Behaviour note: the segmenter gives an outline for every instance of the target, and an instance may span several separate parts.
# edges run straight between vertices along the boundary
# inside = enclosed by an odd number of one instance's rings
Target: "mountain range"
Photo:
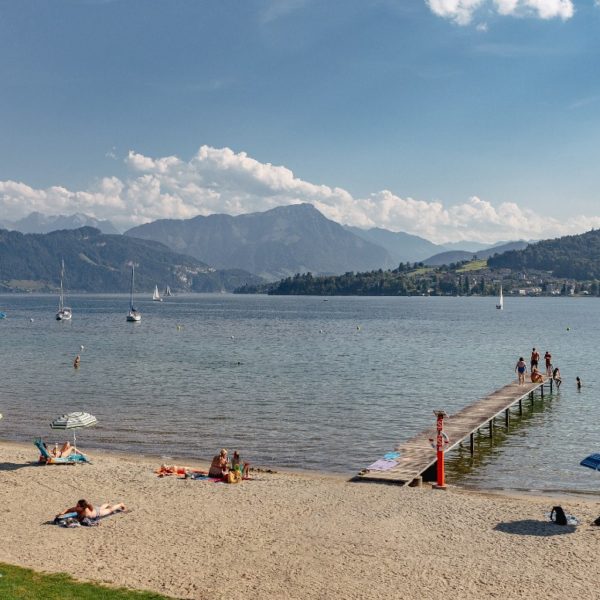
[[[130,270],[131,263],[138,265],[136,272],[136,290],[149,292],[157,285],[162,288],[168,284],[173,290],[203,292],[232,290],[246,282],[258,283],[262,279],[241,270],[216,270],[199,260],[176,253],[160,243],[118,235],[107,235],[94,228],[84,227],[76,230],[63,230],[45,234],[24,234],[14,231],[0,230],[0,288],[8,291],[31,290],[49,291],[58,287],[61,259],[65,262],[68,290],[73,291],[104,292],[124,292],[129,290]]]
[[[264,212],[235,216],[216,214],[184,220],[160,220],[130,229],[124,236],[162,242],[174,252],[187,255],[218,269],[240,269],[272,281],[297,273],[336,274],[393,268],[402,263],[422,262],[434,266],[470,260],[475,253],[481,259],[506,250],[525,248],[527,242],[511,242],[490,247],[476,242],[458,242],[439,245],[415,235],[378,228],[364,229],[341,225],[327,218],[310,203],[278,207]],[[45,233],[50,231],[78,229],[82,226],[92,226],[106,234],[119,234],[110,221],[97,219],[84,214],[50,216],[35,212],[24,218],[11,222],[4,221],[5,228],[26,233]]]
[[[311,203],[278,207],[264,212],[234,216],[219,214],[200,216],[187,220],[161,220],[136,227],[125,232],[125,236],[135,237],[160,241],[174,250],[198,258],[216,267],[225,268],[233,265],[269,280],[274,280],[301,272],[332,274],[349,271],[387,268],[395,263],[385,249],[352,233],[339,224],[326,218]]]
[[[47,233],[58,230],[69,229],[76,229],[87,226],[95,228],[106,234],[119,234],[120,232],[107,220],[100,220],[90,216],[81,213],[77,213],[72,215],[48,215],[38,212],[32,212],[27,216],[16,221],[0,220],[0,228],[25,233]]]

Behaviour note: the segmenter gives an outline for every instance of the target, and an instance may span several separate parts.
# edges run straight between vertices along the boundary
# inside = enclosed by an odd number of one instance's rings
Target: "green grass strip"
[[[0,563],[0,599],[5,600],[143,600],[174,600],[165,596],[150,592],[134,591],[122,588],[111,588],[96,584],[78,582],[66,574],[41,574],[32,570]]]

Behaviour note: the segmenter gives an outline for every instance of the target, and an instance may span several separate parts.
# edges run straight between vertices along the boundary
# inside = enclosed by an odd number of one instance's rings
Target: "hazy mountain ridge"
[[[396,265],[402,262],[421,262],[426,258],[437,252],[445,251],[447,248],[443,245],[438,245],[421,237],[403,232],[394,232],[381,228],[362,229],[357,227],[346,226],[346,229],[368,241],[378,245],[387,250]]]
[[[76,229],[87,226],[95,228],[106,234],[121,234],[109,220],[101,220],[81,213],[77,213],[70,215],[48,215],[38,212],[33,212],[25,217],[15,221],[4,220],[0,222],[0,228],[16,231],[26,234],[29,233],[34,233],[44,234],[59,230]]]
[[[272,280],[302,272],[330,274],[394,266],[395,262],[385,249],[358,236],[323,215],[310,203],[278,207],[262,213],[253,213],[234,216],[220,214],[196,217],[188,220],[161,220],[127,230],[124,235],[160,241],[174,250],[188,254],[215,266],[225,268],[237,267]]]
[[[80,229],[57,231],[47,234],[24,234],[14,231],[0,230],[0,286],[7,290],[26,289],[33,282],[37,283],[36,289],[54,289],[59,283],[60,263],[64,258],[67,277],[67,286],[72,291],[105,292],[125,292],[129,290],[130,262],[136,263],[136,290],[149,292],[157,285],[162,288],[168,284],[173,290],[188,291],[212,291],[231,290],[245,282],[259,282],[260,278],[241,271],[219,271],[196,259],[176,253],[160,243],[117,235],[107,235],[94,228],[85,227]]]

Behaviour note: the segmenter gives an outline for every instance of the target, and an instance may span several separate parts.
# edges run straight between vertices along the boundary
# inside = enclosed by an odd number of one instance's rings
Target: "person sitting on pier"
[[[555,383],[556,383],[557,389],[558,390],[559,389],[562,382],[560,371],[558,367],[555,367],[552,373],[552,378]]]
[[[523,357],[520,357],[515,367],[515,371],[519,372],[518,373],[518,378],[519,384],[524,384],[525,382],[525,374],[526,370],[527,370],[525,361],[524,361]]]
[[[538,371],[537,367],[533,367],[532,371],[531,372],[531,382],[534,383],[539,383],[543,382],[543,378],[542,374]]]

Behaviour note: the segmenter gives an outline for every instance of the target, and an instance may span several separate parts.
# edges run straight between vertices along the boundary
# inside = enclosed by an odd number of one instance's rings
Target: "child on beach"
[[[233,457],[231,461],[231,466],[232,470],[238,470],[242,475],[242,477],[247,478],[249,475],[249,471],[250,463],[244,462],[242,466],[240,455],[237,450],[233,452]]]

